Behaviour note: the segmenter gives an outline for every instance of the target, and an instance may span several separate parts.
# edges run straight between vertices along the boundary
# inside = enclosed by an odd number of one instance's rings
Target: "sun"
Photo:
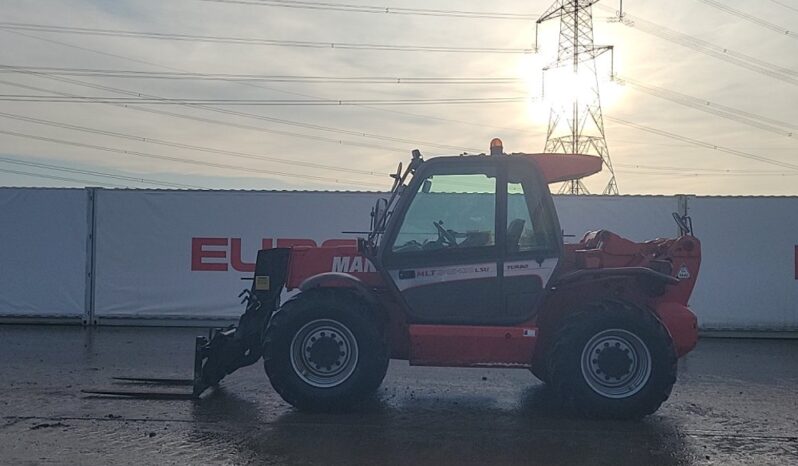
[[[574,73],[572,65],[558,67],[546,66],[553,62],[548,60],[541,54],[529,54],[520,58],[518,66],[518,75],[530,99],[527,108],[527,118],[536,125],[545,125],[548,121],[551,109],[570,110],[575,102],[581,107],[595,100],[597,89],[600,94],[600,102],[603,110],[613,108],[622,100],[624,88],[611,78],[610,71],[600,68],[595,71],[587,66],[582,66]]]

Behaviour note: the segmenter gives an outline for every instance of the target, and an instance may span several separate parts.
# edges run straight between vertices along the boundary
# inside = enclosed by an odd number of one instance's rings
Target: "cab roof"
[[[428,159],[424,163],[443,163],[457,159],[472,162],[484,161],[493,159],[508,158],[524,159],[536,165],[542,176],[549,184],[582,178],[600,172],[603,164],[601,158],[597,156],[578,154],[544,153],[513,153],[494,156],[482,154],[478,155],[446,156]]]
[[[537,164],[543,177],[550,183],[566,181],[581,178],[595,174],[601,171],[603,163],[601,158],[596,156],[577,154],[562,154],[540,153],[538,154],[512,154],[508,157],[519,156],[533,159]]]

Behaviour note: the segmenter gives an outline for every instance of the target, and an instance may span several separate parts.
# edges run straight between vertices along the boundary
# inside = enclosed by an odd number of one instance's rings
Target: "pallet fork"
[[[195,341],[193,378],[189,379],[177,378],[123,377],[113,377],[114,384],[118,384],[152,387],[191,387],[191,392],[118,389],[85,389],[80,392],[94,396],[163,400],[197,400],[210,388],[216,387],[225,376],[242,367],[254,364],[262,357],[264,346],[264,336],[266,328],[272,315],[279,307],[280,295],[286,279],[290,249],[279,248],[259,251],[252,286],[238,294],[247,307],[239,319],[238,325],[210,330],[208,337],[198,336]]]

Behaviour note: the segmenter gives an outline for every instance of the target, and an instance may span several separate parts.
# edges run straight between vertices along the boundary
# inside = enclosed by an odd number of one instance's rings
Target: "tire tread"
[[[308,411],[326,411],[348,409],[375,392],[382,382],[387,371],[389,360],[388,348],[372,309],[361,299],[349,292],[330,289],[318,289],[301,293],[286,302],[273,316],[267,328],[264,340],[264,368],[274,390],[287,402],[298,409]],[[358,340],[359,351],[367,364],[364,370],[360,371],[362,376],[358,383],[351,386],[349,390],[334,397],[321,399],[313,396],[314,388],[308,387],[304,389],[288,379],[292,376],[293,369],[279,362],[281,358],[275,358],[273,353],[275,344],[291,325],[295,319],[301,319],[304,313],[320,308],[343,309],[356,309],[350,317],[362,320],[365,334],[362,342]]]
[[[547,358],[547,375],[554,391],[564,404],[567,409],[584,417],[606,419],[638,419],[654,413],[669,397],[676,379],[677,359],[670,336],[665,328],[650,311],[635,308],[625,303],[612,302],[597,304],[567,316],[558,327]],[[597,393],[588,399],[584,394],[586,389],[579,385],[584,383],[580,372],[578,380],[574,380],[573,358],[575,345],[579,347],[579,354],[581,354],[581,340],[586,332],[590,331],[591,326],[600,325],[601,320],[617,320],[635,321],[653,334],[653,341],[644,341],[651,351],[657,351],[657,355],[652,354],[652,375],[642,390],[629,398],[621,400],[602,398]]]

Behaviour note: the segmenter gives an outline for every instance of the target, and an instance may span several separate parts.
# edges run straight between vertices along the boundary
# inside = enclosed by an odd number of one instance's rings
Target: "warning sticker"
[[[270,276],[255,276],[255,291],[270,291]]]

